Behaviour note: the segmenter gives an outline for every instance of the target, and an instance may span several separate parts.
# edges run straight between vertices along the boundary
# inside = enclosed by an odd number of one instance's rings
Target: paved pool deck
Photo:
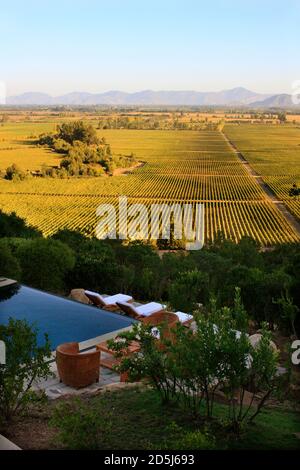
[[[37,391],[43,391],[49,399],[56,399],[60,397],[71,395],[80,395],[88,393],[94,393],[102,389],[107,386],[120,383],[120,375],[114,371],[104,367],[100,367],[100,371],[99,382],[90,385],[90,386],[79,389],[72,388],[60,382],[55,359],[56,352],[53,350],[50,366],[52,376],[46,379],[35,383],[32,388]],[[105,334],[79,343],[79,348],[80,352],[95,350],[95,346],[100,343],[116,337],[122,332],[129,331],[132,327],[128,327]],[[105,358],[106,354],[101,352],[101,357]]]
[[[60,381],[57,370],[56,363],[52,362],[50,367],[52,372],[53,376],[45,380],[40,381],[34,384],[33,389],[36,391],[43,391],[49,399],[56,399],[64,396],[68,396],[72,395],[77,396],[87,394],[95,393],[109,385],[120,383],[120,375],[114,371],[104,367],[100,367],[100,371],[99,382],[96,382],[86,387],[78,389],[73,388],[66,385],[61,382]]]

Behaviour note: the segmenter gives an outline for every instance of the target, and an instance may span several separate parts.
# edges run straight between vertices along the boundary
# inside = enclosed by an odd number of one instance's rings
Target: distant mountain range
[[[197,106],[246,106],[267,108],[278,107],[282,108],[295,106],[292,102],[291,96],[286,94],[280,94],[276,95],[256,93],[242,87],[239,87],[228,90],[217,92],[179,91],[158,91],[146,90],[138,92],[130,93],[119,91],[110,91],[98,94],[83,92],[76,92],[54,97],[44,93],[28,92],[20,95],[7,97],[6,105],[24,106],[35,105],[97,105],[112,105],[117,106],[121,105],[130,106],[139,105],[172,106],[176,105]]]

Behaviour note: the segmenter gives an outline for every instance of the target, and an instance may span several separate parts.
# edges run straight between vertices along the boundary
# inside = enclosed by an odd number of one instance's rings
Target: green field
[[[223,232],[227,238],[237,241],[244,235],[250,235],[263,245],[270,245],[283,242],[299,241],[298,235],[274,205],[267,200],[263,191],[249,175],[220,132],[216,131],[159,131],[119,129],[98,131],[100,137],[104,137],[114,153],[129,154],[133,152],[143,165],[132,173],[113,177],[56,179],[50,178],[30,178],[20,182],[13,182],[0,179],[0,208],[6,212],[14,211],[33,225],[41,229],[46,236],[51,234],[63,227],[80,230],[84,233],[93,234],[97,221],[95,213],[97,206],[103,202],[116,204],[118,195],[126,195],[130,202],[139,202],[148,206],[153,203],[173,202],[194,204],[202,202],[205,206],[205,233],[206,241],[213,241],[219,231]],[[59,165],[60,157],[49,150],[34,145],[34,139],[42,132],[55,130],[55,121],[44,122],[8,123],[0,128],[0,170],[5,170],[9,164],[16,163],[25,170],[37,170],[44,163],[48,165]],[[239,131],[245,126],[236,127],[230,126],[228,130],[229,134]],[[294,133],[296,139],[300,131],[295,128]],[[261,126],[267,130],[273,127]],[[249,136],[249,150],[252,144]],[[284,155],[287,159],[289,148]]]
[[[50,165],[58,165],[60,160],[57,155],[44,148],[39,148],[33,144],[34,139],[40,134],[46,132],[54,131],[56,126],[55,122],[43,123],[20,122],[22,123],[7,123],[0,127],[0,170],[4,171],[7,167],[13,163],[15,163],[24,170],[35,170],[40,168],[43,163]]]
[[[230,139],[242,153],[249,162],[256,172],[262,176],[264,180],[280,200],[282,200],[293,214],[300,219],[300,198],[291,198],[288,193],[294,182],[300,186],[300,126],[291,126],[287,125],[279,126],[245,125],[226,125],[225,132]]]

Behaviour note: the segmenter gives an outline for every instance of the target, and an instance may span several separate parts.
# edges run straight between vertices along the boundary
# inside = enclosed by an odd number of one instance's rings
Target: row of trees
[[[28,227],[16,216],[9,216],[0,213],[0,273],[35,287],[55,292],[66,293],[73,288],[83,288],[111,294],[118,292],[129,293],[139,300],[161,300],[170,304],[172,308],[188,312],[195,310],[200,302],[207,309],[213,300],[218,305],[232,306],[234,302],[233,294],[236,286],[240,288],[243,302],[252,319],[259,323],[266,320],[273,327],[277,326],[289,333],[300,333],[300,276],[300,244],[283,245],[270,252],[261,252],[256,242],[248,238],[243,239],[237,244],[225,240],[221,237],[214,244],[199,251],[191,252],[166,253],[161,258],[153,245],[134,242],[126,246],[120,242],[112,240],[102,241],[92,238],[88,239],[79,233],[66,230],[61,230],[48,239],[42,238],[38,232]]]
[[[202,119],[195,117],[188,120],[184,120],[181,118],[176,117],[162,114],[148,117],[142,116],[135,116],[131,118],[127,116],[118,116],[114,117],[100,118],[98,122],[98,129],[124,129],[159,130],[216,130],[221,121],[215,122],[210,121],[207,119]]]

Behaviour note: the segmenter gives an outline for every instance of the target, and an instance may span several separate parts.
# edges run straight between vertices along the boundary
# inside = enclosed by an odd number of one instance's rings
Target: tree
[[[0,210],[0,237],[16,237],[29,238],[33,238],[41,236],[41,232],[35,228],[26,224],[24,220],[16,215],[13,211],[11,214],[6,214]]]
[[[153,388],[157,390],[164,402],[180,403],[197,415],[205,413],[205,417],[209,419],[214,416],[214,403],[217,390],[221,390],[226,396],[231,428],[238,434],[243,423],[253,421],[261,411],[271,395],[282,386],[277,374],[277,353],[272,349],[270,332],[266,330],[266,325],[262,326],[260,343],[255,347],[251,346],[245,328],[238,335],[235,329],[237,325],[231,310],[225,307],[215,310],[207,317],[200,314],[194,314],[195,327],[191,330],[178,323],[171,327],[163,323],[157,326],[160,335],[154,334],[151,326],[140,323],[134,325],[132,331],[121,333],[117,339],[109,341],[110,346],[120,360],[119,371],[128,374],[129,380],[147,378]],[[129,355],[124,352],[132,341],[138,342],[140,346],[139,351]],[[246,391],[249,392],[251,405],[246,404]]]
[[[290,188],[289,192],[289,196],[294,197],[299,196],[300,194],[300,187],[299,189],[297,183],[293,183],[292,188]]]
[[[67,229],[60,229],[51,237],[52,239],[61,241],[61,242],[66,244],[75,251],[79,250],[80,249],[80,245],[86,241],[87,239],[84,235],[79,232]]]
[[[76,263],[72,269],[67,273],[67,283],[70,289],[76,287],[81,287],[102,292],[118,291],[117,284],[119,281],[119,268],[115,260],[114,250],[107,244],[95,239],[92,240],[87,240],[80,244],[77,249]]]
[[[17,259],[12,253],[10,248],[6,240],[0,240],[0,271],[1,275],[18,280],[21,278],[21,269]]]
[[[95,145],[99,143],[99,141],[96,130],[92,125],[79,120],[80,121],[76,121],[68,123],[64,123],[58,126],[58,131],[57,138],[62,140],[72,145],[75,141],[79,141],[87,144],[88,145]]]
[[[14,163],[6,169],[5,179],[9,180],[13,180],[15,181],[20,180],[24,180],[26,176],[25,172],[21,169]]]
[[[190,271],[179,273],[176,280],[172,283],[169,289],[169,298],[170,302],[174,308],[184,311],[189,312],[193,311],[197,306],[196,304],[200,302],[203,303],[207,291],[208,279],[208,275],[196,269]]]
[[[31,387],[34,381],[40,379],[46,379],[50,374],[50,366],[48,360],[51,356],[51,350],[49,341],[47,335],[44,336],[44,344],[38,347],[37,338],[37,331],[24,320],[15,320],[10,318],[7,325],[0,324],[0,340],[4,341],[6,348],[6,364],[0,364],[0,419],[10,420],[16,414],[25,410],[31,401],[36,398],[31,390]]]
[[[292,299],[287,291],[283,294],[282,294],[280,298],[276,300],[273,300],[273,303],[279,305],[281,309],[281,315],[280,320],[281,318],[282,322],[286,322],[291,330],[294,336],[297,337],[297,335],[295,325],[297,317],[300,311],[300,310],[297,305],[294,304],[293,297]]]
[[[287,120],[286,113],[282,112],[279,112],[277,118],[278,116],[278,119],[280,123],[281,124],[285,123]]]
[[[34,287],[55,292],[64,292],[66,275],[75,266],[75,256],[73,250],[58,240],[46,239],[29,240],[26,244],[21,245],[17,251],[16,255],[19,260],[22,270],[22,281]]]

